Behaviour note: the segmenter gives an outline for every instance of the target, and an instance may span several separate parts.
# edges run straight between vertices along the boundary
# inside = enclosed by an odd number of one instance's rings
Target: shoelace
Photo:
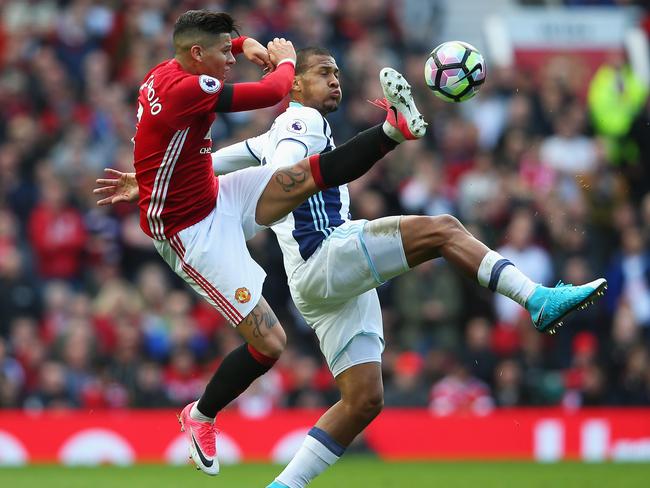
[[[389,105],[388,101],[384,98],[383,99],[367,100],[369,103],[379,108],[386,110],[388,110],[390,105]]]
[[[219,432],[213,423],[208,426],[197,429],[198,439],[202,446],[205,446],[211,450],[216,452],[216,436]]]
[[[569,291],[570,289],[574,288],[574,285],[569,283],[565,283],[564,284],[562,280],[559,280],[555,286],[554,289],[560,289],[560,293],[564,293]]]
[[[562,280],[559,280],[555,286],[554,289],[565,289],[561,291],[568,291],[568,289],[573,287],[573,285],[569,283],[564,284]]]
[[[566,284],[561,280],[559,280],[557,284],[556,283],[555,288],[570,287],[574,285],[568,283]]]

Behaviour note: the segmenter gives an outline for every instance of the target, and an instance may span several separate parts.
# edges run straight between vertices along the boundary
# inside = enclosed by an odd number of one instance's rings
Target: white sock
[[[394,127],[386,120],[383,124],[382,128],[385,134],[396,142],[401,143],[406,140],[403,134],[399,130]]]
[[[314,426],[309,432],[299,450],[292,459],[276,480],[290,488],[303,488],[312,480],[326,469],[337,461],[344,452],[345,448],[339,444],[324,431]]]
[[[484,257],[479,267],[477,275],[479,284],[510,298],[524,307],[527,300],[534,290],[537,284],[532,281],[510,262],[498,253],[494,251],[489,251]]]
[[[205,415],[198,410],[198,401],[193,404],[193,405],[190,412],[190,417],[195,420],[197,421],[204,422],[214,422],[214,418],[209,417]]]

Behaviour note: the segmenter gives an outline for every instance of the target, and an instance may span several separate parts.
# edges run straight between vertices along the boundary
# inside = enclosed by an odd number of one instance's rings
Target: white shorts
[[[353,364],[341,365],[338,360],[355,337],[361,335],[377,337],[381,345],[372,361],[380,361],[383,348],[383,329],[380,303],[375,288],[389,279],[402,273],[409,269],[404,253],[399,226],[400,217],[387,217],[369,222],[365,220],[349,221],[337,228],[308,260],[294,271],[289,281],[290,290],[296,306],[307,322],[315,331],[319,339],[321,348],[330,369],[335,376]]]
[[[219,190],[215,208],[207,217],[195,224],[182,230],[167,240],[154,240],[155,247],[169,266],[197,292],[217,309],[233,326],[237,326],[252,310],[260,299],[266,273],[250,256],[245,242],[265,227],[256,223],[255,214],[258,200],[275,170],[267,166],[243,169],[219,177]]]
[[[330,366],[330,370],[335,378],[341,373],[354,366],[367,363],[374,362],[381,363],[381,357],[384,347],[383,341],[378,335],[367,335],[359,334],[354,337],[351,340]]]

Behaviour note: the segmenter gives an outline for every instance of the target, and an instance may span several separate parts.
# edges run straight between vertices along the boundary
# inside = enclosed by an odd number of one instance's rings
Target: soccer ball
[[[485,81],[486,69],[483,57],[473,45],[459,41],[451,41],[440,44],[433,50],[426,61],[424,70],[426,83],[436,96],[448,102],[461,102],[472,98],[478,91],[480,87]]]

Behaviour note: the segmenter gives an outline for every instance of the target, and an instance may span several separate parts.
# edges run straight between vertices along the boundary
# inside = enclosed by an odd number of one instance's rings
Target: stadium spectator
[[[636,344],[630,351],[626,359],[623,371],[618,383],[615,388],[618,401],[621,405],[632,406],[645,406],[650,405],[650,384],[648,370],[650,367],[650,362],[648,348],[642,344]]]
[[[458,361],[452,367],[450,373],[433,385],[430,395],[429,409],[437,415],[449,415],[453,413],[484,415],[490,412],[494,406],[494,401],[491,396],[489,387],[484,383],[470,374],[471,366]]]
[[[457,347],[459,343],[459,327],[463,304],[462,288],[459,277],[452,269],[448,263],[441,261],[430,261],[419,266],[412,272],[400,278],[394,286],[395,307],[402,320],[402,325],[397,333],[399,342],[411,348],[426,347],[424,341],[430,345],[449,348]]]
[[[634,316],[634,321],[643,329],[646,340],[650,340],[650,258],[640,230],[636,227],[629,227],[622,232],[621,239],[621,252],[614,258],[609,270],[608,276],[610,280],[611,290],[606,302],[611,313],[622,303],[627,304]]]
[[[526,209],[519,209],[513,216],[504,235],[506,242],[503,246],[497,248],[497,252],[514,263],[527,275],[537,282],[549,285],[554,274],[549,254],[546,250],[535,243],[535,224],[532,213]],[[507,324],[515,324],[518,320],[522,313],[522,308],[498,295],[493,298],[498,320]]]
[[[67,203],[67,193],[64,181],[55,177],[51,180],[46,173],[39,185],[40,191],[40,199],[31,214],[29,220],[29,235],[36,258],[36,267],[40,276],[45,280],[58,279],[66,280],[73,283],[81,278],[83,259],[83,253],[86,243],[86,232],[80,211]]]
[[[77,407],[78,403],[67,383],[67,369],[62,363],[55,361],[46,361],[42,365],[39,371],[39,377],[37,385],[34,391],[26,398],[24,406],[28,409],[33,410],[40,410],[45,408],[52,409],[65,409]]]
[[[24,258],[16,246],[10,245],[0,251],[0,311],[0,338],[8,338],[10,329],[10,324],[18,317],[31,314],[38,315],[40,311],[40,295],[35,280],[28,276],[24,267]]]
[[[643,199],[645,194],[647,200],[647,191],[650,186],[650,169],[648,168],[650,160],[650,140],[647,136],[647,129],[650,124],[650,96],[646,97],[642,108],[638,111],[630,129],[629,135],[636,147],[638,154],[634,161],[631,162],[629,170],[634,176],[634,180],[628,182],[632,187],[632,194],[636,200]],[[648,18],[650,21],[650,13]]]
[[[423,374],[424,362],[420,355],[412,351],[407,351],[399,354],[392,365],[394,370],[392,380],[386,389],[384,397],[384,402],[386,406],[399,407],[426,407],[428,403],[428,394],[423,379]],[[389,367],[390,363],[386,363],[386,367]]]
[[[501,407],[515,407],[529,404],[530,400],[527,395],[527,391],[523,383],[523,375],[519,363],[512,359],[506,359],[498,363],[494,371],[494,383],[493,394],[496,406]]]
[[[18,361],[8,354],[7,345],[6,341],[0,336],[0,408],[15,408],[19,406],[19,396],[25,381],[25,374],[23,369]]]
[[[592,123],[597,134],[604,136],[607,144],[608,158],[614,164],[625,165],[634,161],[634,148],[630,143],[629,136],[631,127],[636,116],[639,112],[648,94],[648,88],[633,71],[625,58],[625,53],[618,51],[612,51],[603,65],[599,67],[589,85],[588,104]]]
[[[171,404],[168,394],[164,387],[162,370],[159,364],[154,362],[146,362],[141,365],[137,373],[137,382],[136,387],[132,401],[133,406],[139,408],[161,408],[172,405]]]
[[[486,318],[480,317],[475,317],[468,322],[465,329],[466,340],[463,350],[460,354],[465,364],[471,365],[471,373],[486,384],[491,384],[493,380],[493,372],[496,366],[497,358],[491,349],[491,324]]]
[[[174,406],[181,407],[185,405],[201,394],[204,384],[203,376],[200,368],[192,351],[188,348],[180,346],[171,352],[169,365],[164,374],[164,384],[167,395]]]

